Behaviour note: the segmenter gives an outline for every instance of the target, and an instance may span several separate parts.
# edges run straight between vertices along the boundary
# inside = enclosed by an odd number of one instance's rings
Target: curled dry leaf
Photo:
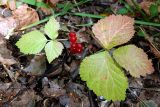
[[[65,94],[66,92],[62,87],[58,85],[58,83],[54,81],[50,81],[52,82],[49,82],[50,87],[46,86],[45,85],[42,91],[42,94],[47,97],[56,97],[56,98],[60,96]]]
[[[156,4],[152,1],[144,1],[140,3],[140,7],[149,15],[150,15],[150,7],[152,4]],[[160,6],[158,6],[158,11],[160,14]]]
[[[45,72],[46,68],[46,59],[45,55],[41,54],[43,55],[36,55],[31,61],[31,62],[28,67],[25,68],[24,71],[32,75],[41,75]]]
[[[140,48],[139,48],[134,45],[127,45],[122,47],[121,47],[117,49],[113,52],[113,56],[117,62],[118,63],[124,68],[128,71],[129,71],[131,75],[135,77],[146,76],[146,74],[150,74],[153,73],[154,69],[152,65],[152,64],[151,60],[148,60],[147,54]]]
[[[140,2],[134,1],[138,3],[136,4],[138,4],[140,8],[144,10],[146,14],[150,15],[150,10],[149,9],[152,4],[155,4],[154,2],[156,1],[154,0],[141,0]],[[131,0],[126,0],[126,1],[129,5],[134,6]],[[159,5],[158,10],[160,13],[160,7]]]
[[[34,91],[35,90],[30,90],[32,89],[28,90],[22,93],[22,95],[20,95],[17,97],[11,102],[11,106],[14,107],[35,107],[36,100],[37,101],[41,100],[41,98],[37,95],[36,94]]]
[[[9,50],[8,50],[6,45],[7,45],[5,40],[2,36],[1,34],[0,36],[0,63],[4,64],[5,65],[11,65],[16,63],[16,62],[13,58],[11,54],[13,53]]]
[[[150,15],[150,13],[149,9],[152,3],[153,5],[153,2],[148,1],[144,1],[140,3],[140,7],[149,15]]]
[[[61,0],[49,0],[52,4],[53,5],[54,5],[60,1]]]
[[[18,24],[17,28],[22,28],[20,27],[26,26],[33,23],[40,20],[39,19],[37,12],[33,9],[29,7],[26,5],[21,5],[23,6],[19,6],[14,12],[13,10],[13,18],[17,20],[18,20]]]
[[[16,29],[16,30],[24,26],[26,26],[35,22],[39,20],[39,18],[37,12],[33,9],[29,7],[26,5],[21,5],[23,6],[19,6],[18,9],[17,9],[11,13],[13,13],[13,16],[11,17],[5,18],[0,20],[0,34],[4,35],[5,36],[14,29]]]
[[[45,0],[45,2],[51,6],[55,6],[56,4],[57,3],[61,0]]]
[[[129,41],[134,35],[134,19],[127,16],[117,15],[112,15],[110,16],[105,18],[98,21],[99,22],[95,24],[92,28],[92,30],[95,35],[95,36],[104,47],[104,48],[109,49],[110,49],[118,45],[124,44],[125,43]]]
[[[16,0],[0,0],[0,5],[4,5],[11,9],[12,10],[16,9]]]
[[[6,83],[0,82],[0,93],[1,97],[0,95],[1,100],[0,101],[0,107],[1,107],[5,106],[3,105],[4,103],[9,101],[13,99],[14,97],[15,99],[14,95],[15,96],[19,93],[22,88],[23,90],[23,86],[19,83],[18,82],[14,82],[10,83],[12,82]]]
[[[51,15],[52,13],[50,9],[49,8],[41,7],[40,9],[47,17],[47,15]]]
[[[8,33],[9,35],[9,32],[16,28],[18,25],[18,21],[14,19],[12,18],[14,17],[9,17],[7,18],[1,19],[0,22],[0,34],[4,35],[5,37]]]

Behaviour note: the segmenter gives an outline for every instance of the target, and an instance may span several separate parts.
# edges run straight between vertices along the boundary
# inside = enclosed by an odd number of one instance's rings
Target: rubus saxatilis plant
[[[43,33],[37,30],[32,31],[23,35],[22,36],[16,44],[16,45],[20,50],[22,53],[27,54],[36,54],[42,51],[44,47],[44,49],[47,57],[48,62],[50,63],[57,57],[61,54],[64,47],[63,46],[61,42],[60,42],[56,39],[58,36],[58,30],[60,29],[60,25],[59,22],[56,21],[54,17],[51,17],[49,21],[46,24],[44,28],[44,31],[46,35],[47,35],[49,39],[47,39]]]
[[[132,44],[119,47],[118,49],[111,49],[116,46],[121,45],[127,42],[133,37],[135,32],[134,29],[134,19],[127,16],[117,15],[110,15],[110,16],[100,20],[92,27],[92,30],[97,40],[105,50],[105,51],[94,54],[87,57],[83,60],[80,66],[80,76],[82,80],[86,81],[87,86],[91,89],[99,96],[103,96],[108,100],[116,101],[119,100],[125,100],[126,92],[127,87],[128,89],[128,82],[127,78],[124,73],[122,68],[123,68],[128,71],[134,77],[146,76],[146,74],[151,74],[154,70],[151,60],[149,60],[147,54],[140,48]]]

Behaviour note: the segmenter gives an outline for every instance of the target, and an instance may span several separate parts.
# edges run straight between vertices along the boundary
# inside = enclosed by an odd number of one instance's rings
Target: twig
[[[152,48],[153,46],[153,50],[154,48],[157,53],[159,58],[160,55],[160,52],[159,51],[156,47],[152,42],[152,41],[149,37],[147,33],[144,31],[146,30],[141,27],[139,27],[144,34],[145,35],[145,39],[148,40],[148,41],[150,44]]]
[[[160,92],[160,89],[158,88],[144,88],[132,87],[128,87],[130,88],[143,90],[152,91]]]
[[[142,100],[136,95],[138,94],[136,94],[129,88],[128,88],[131,93],[135,95],[136,98],[137,96],[137,99],[141,102],[147,107],[149,106]]]
[[[80,13],[81,11],[79,7],[78,8],[77,2],[78,1],[74,0],[74,4],[75,3],[77,8]]]
[[[12,82],[16,82],[16,80],[15,80],[13,72],[9,70],[6,66],[6,65],[3,64],[3,66],[9,76],[12,81]]]

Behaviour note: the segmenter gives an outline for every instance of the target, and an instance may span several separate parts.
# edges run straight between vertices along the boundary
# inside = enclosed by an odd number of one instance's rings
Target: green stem
[[[87,17],[100,19],[104,18],[104,16],[91,14],[85,13],[80,13],[76,12],[78,13],[72,13],[72,15],[84,17]],[[135,24],[145,25],[149,26],[153,26],[160,27],[160,23],[156,23],[143,21],[139,20],[135,20]]]
[[[145,25],[149,26],[153,26],[160,27],[160,23],[147,22],[138,20],[135,20],[135,24]]]
[[[28,29],[29,28],[40,24],[48,21],[49,19],[49,17],[48,17],[44,19],[34,23],[29,25],[25,27],[22,27],[20,30]]]

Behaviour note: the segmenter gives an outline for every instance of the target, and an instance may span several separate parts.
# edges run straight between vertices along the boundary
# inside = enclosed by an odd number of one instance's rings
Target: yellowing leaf
[[[44,47],[46,44],[47,40],[45,36],[40,31],[36,30],[34,31],[32,31],[26,34],[22,35],[22,36],[16,44],[16,45],[20,50],[22,52],[26,54],[36,54],[40,52]]]
[[[117,66],[116,65],[111,57],[107,51],[105,51],[97,54],[95,54],[85,58],[81,64],[80,67],[80,76],[82,80],[86,81],[88,87],[93,90],[96,94],[96,95],[100,96],[104,96],[107,100],[114,100],[112,101],[120,100],[124,100],[125,98],[125,93],[128,86],[127,78],[124,75],[123,71]]]
[[[95,24],[92,28],[92,30],[95,35],[95,36],[99,41],[106,49],[110,49],[118,45],[124,44],[125,43],[129,41],[134,35],[134,19],[127,16],[117,15],[112,15],[110,16],[105,18],[98,21],[99,22]]]
[[[50,39],[56,39],[58,35],[58,31],[60,28],[60,26],[59,21],[58,23],[54,17],[51,17],[50,19],[45,26],[44,30],[46,34],[47,34]]]
[[[49,63],[50,63],[57,57],[62,53],[63,47],[62,43],[59,42],[55,40],[53,41],[51,41],[46,44],[45,49],[46,55]]]
[[[113,56],[118,63],[124,68],[128,71],[129,71],[131,75],[135,77],[146,76],[146,74],[151,74],[154,70],[154,68],[153,68],[151,60],[148,60],[147,54],[140,48],[139,48],[134,45],[127,45],[122,47],[121,47],[117,49],[113,52]]]

